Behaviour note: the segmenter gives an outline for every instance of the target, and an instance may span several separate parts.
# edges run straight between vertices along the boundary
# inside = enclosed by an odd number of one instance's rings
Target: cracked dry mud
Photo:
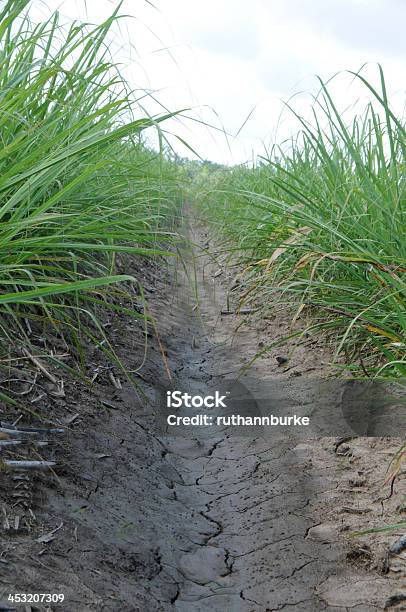
[[[168,463],[178,476],[173,482],[173,499],[182,505],[181,522],[193,545],[178,548],[178,562],[173,557],[173,549],[167,559],[161,547],[161,565],[178,587],[171,601],[175,609],[183,612],[238,611],[255,612],[288,609],[311,611],[330,609],[367,611],[383,608],[386,595],[397,586],[389,579],[349,565],[346,559],[347,551],[339,532],[343,525],[336,519],[330,524],[323,509],[335,498],[343,503],[343,493],[338,493],[337,463],[332,455],[333,441],[329,439],[298,444],[286,438],[275,443],[270,436],[259,438],[225,436],[215,437],[211,433],[196,440],[182,436],[163,439]],[[194,381],[209,383],[220,373],[235,373],[257,350],[257,343],[247,329],[234,335],[235,321],[218,315],[225,306],[224,288],[216,280],[218,267],[199,249],[206,246],[207,233],[192,224],[188,236],[198,247],[190,256],[193,263],[193,273],[188,272],[189,282],[178,274],[178,288],[171,306],[173,327],[167,325],[162,329],[169,355],[178,356],[173,368],[178,387],[191,390]],[[300,374],[310,372],[321,375],[327,371],[322,361],[329,358],[324,348],[319,348],[311,355],[306,347],[299,348]],[[269,376],[269,361],[254,365],[256,376]],[[274,371],[271,376],[285,376]],[[191,285],[199,289],[192,292]]]
[[[352,455],[336,456],[332,438],[294,442],[289,437],[276,441],[269,437],[232,436],[222,432],[195,438],[187,436],[161,436],[154,428],[154,416],[148,406],[144,408],[127,385],[111,398],[104,387],[80,399],[85,425],[71,434],[70,448],[65,450],[66,468],[57,487],[42,484],[42,501],[37,510],[41,533],[63,522],[63,526],[49,546],[39,545],[35,537],[21,538],[10,551],[0,579],[1,592],[64,592],[66,602],[61,609],[83,612],[269,612],[277,610],[313,611],[324,610],[364,612],[383,609],[389,597],[406,592],[404,564],[400,573],[384,575],[362,550],[375,550],[370,540],[352,549],[344,538],[346,530],[365,526],[365,514],[340,513],[340,508],[369,506],[375,520],[382,506],[369,489],[362,489],[361,479],[376,478],[378,458],[389,457],[399,441],[354,442]],[[207,234],[195,224],[188,234],[197,247],[186,256],[186,274],[178,267],[171,286],[159,279],[149,304],[157,316],[161,346],[153,342],[150,356],[143,372],[152,396],[156,384],[168,385],[160,350],[164,348],[168,366],[178,384],[185,389],[208,383],[214,375],[235,372],[257,352],[262,330],[245,327],[235,334],[237,316],[219,316],[225,300],[224,274],[217,275],[218,263],[199,250],[207,245]],[[325,374],[329,351],[321,346],[295,346],[294,370],[304,376]],[[256,376],[288,377],[292,366],[280,370],[271,354],[253,365]],[[286,330],[286,323],[280,315],[266,325],[271,337]],[[126,353],[131,367],[131,333],[121,332],[119,345]],[[116,410],[101,411],[100,398],[115,402]],[[389,609],[405,609],[401,600]],[[351,549],[357,562],[349,562]],[[97,459],[99,452],[107,453],[101,461]],[[366,466],[376,469],[371,475]]]

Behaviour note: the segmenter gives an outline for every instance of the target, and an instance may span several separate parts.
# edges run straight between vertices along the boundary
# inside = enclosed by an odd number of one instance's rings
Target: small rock
[[[366,483],[366,477],[356,475],[350,478],[349,479],[349,484],[356,487],[361,487],[365,485]]]
[[[396,605],[405,601],[406,601],[406,593],[400,593],[392,596],[387,599],[384,609],[386,610]]]
[[[406,550],[406,534],[405,534],[397,540],[390,546],[389,551],[390,554],[394,554],[399,555],[405,548]]]
[[[347,444],[342,444],[337,448],[336,453],[338,455],[346,455],[350,453],[351,451],[351,449],[349,445]]]

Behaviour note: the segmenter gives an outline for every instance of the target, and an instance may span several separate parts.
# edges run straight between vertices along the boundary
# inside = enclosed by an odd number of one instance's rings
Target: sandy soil
[[[220,432],[199,437],[165,436],[158,431],[151,404],[143,397],[155,398],[155,389],[169,387],[168,369],[175,383],[186,388],[207,384],[219,374],[236,372],[266,344],[285,333],[289,323],[286,313],[279,313],[271,320],[259,322],[254,313],[236,314],[226,295],[235,277],[212,246],[207,232],[195,222],[185,229],[196,248],[185,248],[183,264],[166,274],[159,269],[144,271],[150,306],[159,323],[158,335],[149,339],[150,349],[140,377],[141,394],[121,378],[122,390],[113,387],[105,362],[89,351],[88,364],[100,373],[90,389],[65,376],[65,397],[55,399],[46,388],[40,409],[52,423],[65,426],[66,432],[41,451],[41,456],[58,461],[55,472],[31,477],[20,486],[11,473],[1,473],[0,484],[2,497],[3,531],[0,555],[0,602],[6,604],[8,593],[65,593],[65,603],[59,606],[33,605],[32,610],[116,611],[259,612],[287,609],[302,611],[406,609],[406,553],[387,558],[388,546],[404,533],[400,530],[353,538],[348,535],[355,530],[405,521],[403,472],[391,497],[382,485],[388,463],[400,444],[400,439],[360,438],[338,445],[333,438],[297,441],[248,436],[240,437]],[[254,376],[270,378],[329,376],[330,348],[309,337],[303,345],[294,339],[286,346],[269,352],[253,364]],[[138,368],[143,352],[143,331],[125,318],[109,320],[112,341],[129,368]],[[20,413],[4,409],[1,420],[10,422]],[[281,367],[276,359],[282,352],[290,358]],[[24,488],[24,504],[14,493]]]

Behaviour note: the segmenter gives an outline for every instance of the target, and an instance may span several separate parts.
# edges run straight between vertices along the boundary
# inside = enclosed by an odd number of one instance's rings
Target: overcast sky
[[[145,0],[124,0],[121,12],[130,16],[112,35],[111,45],[115,58],[126,66],[125,74],[135,88],[149,88],[166,107],[175,110],[192,107],[191,115],[228,132],[228,143],[222,132],[189,121],[173,122],[168,127],[191,144],[203,158],[226,163],[242,162],[252,157],[252,152],[262,154],[265,146],[284,138],[295,129],[295,124],[286,110],[280,117],[283,104],[295,92],[317,92],[316,73],[326,80],[339,70],[357,70],[365,63],[369,64],[364,74],[377,81],[376,62],[383,64],[389,90],[395,106],[402,110],[406,88],[405,51],[406,0],[174,0],[152,0],[154,6]],[[34,0],[34,11],[44,17],[57,6],[65,18],[82,18],[97,23],[110,14],[117,2],[109,0]],[[343,108],[358,97],[364,100],[365,93],[347,77],[343,76],[334,81],[333,89],[337,100]],[[304,112],[310,103],[310,96],[302,95],[294,99],[295,107]],[[251,116],[237,137],[233,139],[251,111]],[[180,154],[187,154],[181,143],[175,144]],[[151,112],[157,109],[151,100],[146,104]]]

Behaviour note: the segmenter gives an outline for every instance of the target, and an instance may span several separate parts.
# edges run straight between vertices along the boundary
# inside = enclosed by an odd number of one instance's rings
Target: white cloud
[[[399,105],[403,104],[406,85],[404,29],[406,6],[404,0],[288,0],[210,0],[204,2],[187,0],[152,0],[159,10],[154,9],[144,0],[125,0],[121,11],[135,17],[122,23],[112,39],[112,47],[116,59],[126,64],[126,75],[135,87],[146,87],[158,91],[157,96],[170,110],[193,106],[193,114],[198,118],[224,128],[231,134],[235,134],[254,105],[256,109],[237,140],[232,140],[232,154],[222,134],[190,122],[172,122],[169,127],[187,140],[203,157],[228,162],[249,159],[253,150],[261,150],[261,141],[268,142],[275,136],[275,129],[283,105],[279,100],[299,90],[317,91],[316,73],[327,79],[336,72],[347,69],[358,70],[363,63],[372,62],[367,72],[376,79],[377,71],[374,62],[380,62],[384,67],[389,90],[397,93]],[[99,21],[110,14],[116,3],[109,0],[87,1],[85,9],[85,0],[48,0],[41,7],[42,13],[47,14],[59,4],[64,15],[73,18],[85,15],[91,22]],[[358,96],[365,96],[365,92],[348,78],[339,78],[333,85],[334,94],[342,108]],[[279,129],[279,137],[283,138],[294,129],[295,122],[284,113],[284,120]],[[301,111],[308,106],[310,97],[301,97],[296,101]],[[149,110],[158,108],[150,101]]]

